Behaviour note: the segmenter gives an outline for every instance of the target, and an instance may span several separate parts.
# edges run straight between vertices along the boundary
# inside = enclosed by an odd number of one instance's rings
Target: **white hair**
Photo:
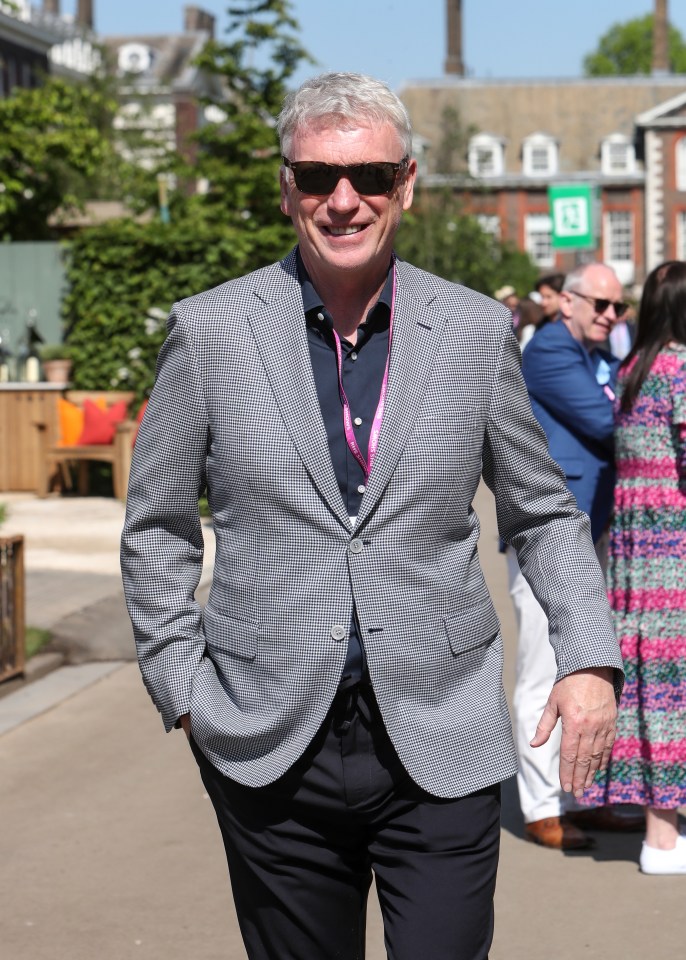
[[[405,155],[410,156],[412,147],[412,133],[409,115],[403,103],[384,82],[362,74],[344,73],[325,73],[309,79],[296,90],[287,95],[277,121],[282,154],[288,157],[296,130],[332,119],[337,126],[356,128],[361,122],[373,126],[389,124],[394,127]]]

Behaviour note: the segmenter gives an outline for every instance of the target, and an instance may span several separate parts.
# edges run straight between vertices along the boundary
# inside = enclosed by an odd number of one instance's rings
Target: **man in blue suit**
[[[579,267],[567,276],[560,302],[560,319],[539,329],[523,353],[523,371],[534,414],[546,433],[551,456],[562,468],[580,509],[590,515],[593,539],[602,562],[603,536],[612,506],[614,479],[613,450],[613,404],[618,360],[601,348],[613,327],[626,310],[620,282],[612,269],[598,262]],[[518,784],[527,840],[558,849],[587,848],[591,842],[582,829],[636,829],[642,825],[609,809],[577,811],[560,789],[556,772],[559,761],[559,737],[540,747],[530,741],[554,680],[556,667],[548,639],[548,621],[518,567],[514,550],[507,550],[511,593],[520,626],[514,703],[519,764]]]

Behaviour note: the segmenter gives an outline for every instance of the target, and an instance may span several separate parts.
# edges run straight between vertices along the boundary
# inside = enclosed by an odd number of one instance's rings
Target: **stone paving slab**
[[[79,666],[61,667],[57,670],[23,687],[9,696],[0,699],[0,735],[4,734],[18,726],[50,710],[121,667],[121,662],[108,662],[104,663],[85,663]],[[0,812],[0,826],[3,820]]]

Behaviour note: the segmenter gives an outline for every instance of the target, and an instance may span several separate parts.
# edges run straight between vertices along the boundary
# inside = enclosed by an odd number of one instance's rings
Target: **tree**
[[[188,174],[205,178],[209,185],[208,192],[193,202],[201,206],[205,217],[233,225],[244,233],[256,233],[255,242],[268,260],[267,248],[277,257],[292,240],[291,227],[279,211],[279,181],[280,156],[275,130],[275,120],[288,90],[288,83],[303,61],[313,62],[296,37],[297,21],[291,16],[289,0],[247,0],[228,9],[230,17],[227,43],[209,41],[197,62],[198,66],[219,80],[222,98],[205,100],[205,105],[212,107],[217,120],[204,126],[195,137],[198,148],[197,159]]]
[[[114,147],[112,125],[117,103],[111,82],[95,77],[80,83],[71,83],[55,78],[47,78],[40,88],[31,89],[15,88],[10,96],[0,100],[0,237],[12,240],[41,240],[53,235],[47,220],[59,208],[79,207],[87,199],[118,197],[129,191],[138,174],[119,157]]]
[[[537,269],[528,256],[484,231],[476,218],[465,214],[461,193],[466,189],[479,190],[479,185],[470,178],[466,170],[467,143],[475,128],[464,125],[458,112],[453,107],[446,107],[441,114],[442,138],[436,149],[435,167],[437,172],[454,183],[437,186],[424,185],[420,177],[416,185],[413,209],[403,218],[396,242],[398,253],[416,265],[447,279],[462,283],[488,295],[503,284],[512,284],[522,296],[532,289],[538,274]]]
[[[166,165],[182,183],[204,177],[209,184],[207,192],[193,195],[178,189],[171,198],[171,223],[118,221],[84,231],[70,243],[68,270],[70,290],[62,309],[75,362],[73,381],[76,387],[85,389],[116,387],[135,390],[141,398],[153,384],[155,357],[164,336],[164,320],[172,302],[255,269],[283,256],[294,242],[290,222],[280,213],[278,173],[281,164],[274,122],[287,90],[287,83],[303,59],[309,59],[296,38],[297,23],[291,18],[287,0],[252,0],[231,8],[228,43],[209,42],[197,64],[220,81],[221,99],[206,101],[216,119],[196,134],[197,159],[191,164],[179,156],[170,157]]]
[[[600,39],[596,50],[585,57],[583,67],[585,76],[596,76],[650,74],[652,69],[653,49],[653,14],[613,25]],[[670,26],[668,37],[669,67],[673,73],[686,73],[686,42],[677,28]]]
[[[399,254],[416,265],[449,280],[462,283],[489,296],[500,286],[511,283],[522,296],[532,289],[539,272],[528,255],[501,241],[484,231],[476,218],[465,214],[462,202],[449,188],[434,190],[421,187],[415,190],[415,208],[405,216],[398,234],[396,248]]]

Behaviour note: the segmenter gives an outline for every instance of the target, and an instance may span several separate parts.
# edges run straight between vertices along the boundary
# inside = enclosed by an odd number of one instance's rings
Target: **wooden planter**
[[[8,537],[0,537],[0,682],[23,673],[25,662],[25,592],[24,569],[24,537],[19,535]]]

